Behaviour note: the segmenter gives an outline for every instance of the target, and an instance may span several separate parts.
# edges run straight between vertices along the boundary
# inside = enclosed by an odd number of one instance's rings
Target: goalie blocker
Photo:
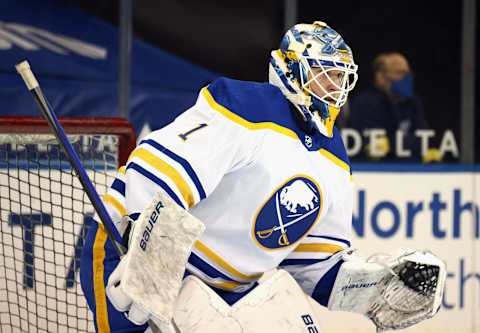
[[[153,199],[149,206],[142,212],[137,221],[133,222],[129,242],[129,249],[109,278],[106,292],[111,302],[116,309],[123,312],[128,311],[128,319],[138,325],[142,325],[149,320],[153,321],[158,327],[164,327],[168,328],[173,317],[174,304],[181,287],[187,261],[194,243],[205,229],[204,224],[179,206],[164,192],[160,191]]]

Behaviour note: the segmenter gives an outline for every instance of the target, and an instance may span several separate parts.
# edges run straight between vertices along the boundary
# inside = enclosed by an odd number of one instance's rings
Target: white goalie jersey
[[[322,303],[326,305],[334,278],[327,273],[338,267],[339,258],[336,253],[350,246],[352,203],[352,184],[349,164],[343,143],[336,128],[332,139],[327,138],[317,132],[307,132],[278,88],[268,84],[237,81],[221,78],[202,90],[195,104],[167,126],[148,135],[132,153],[126,166],[122,167],[109,192],[104,199],[114,220],[118,222],[123,215],[130,215],[134,220],[158,191],[163,190],[179,205],[201,220],[207,229],[196,242],[185,269],[211,286],[223,290],[239,292],[249,290],[264,272],[279,266],[288,270],[306,292]],[[322,290],[322,279],[330,280],[328,290]]]

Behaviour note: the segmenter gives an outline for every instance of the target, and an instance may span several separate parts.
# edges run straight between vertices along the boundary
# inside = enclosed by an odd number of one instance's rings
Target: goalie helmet
[[[333,124],[342,106],[346,103],[348,94],[354,87],[358,77],[357,72],[358,66],[354,63],[352,51],[337,32],[321,21],[317,21],[312,24],[298,24],[287,31],[282,40],[279,49],[272,51],[269,68],[269,82],[279,88],[286,97],[298,110],[305,121],[311,126],[315,127],[324,135],[330,138],[333,134]]]

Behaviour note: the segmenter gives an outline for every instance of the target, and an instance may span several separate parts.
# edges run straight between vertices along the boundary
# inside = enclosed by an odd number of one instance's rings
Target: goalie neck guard
[[[311,127],[317,128],[322,134],[332,138],[334,122],[342,106],[346,103],[348,94],[354,87],[358,77],[357,72],[358,66],[354,63],[352,51],[337,32],[321,21],[317,21],[312,24],[298,24],[287,31],[282,40],[279,49],[272,51],[269,68],[269,84],[276,85],[300,113],[303,119]]]

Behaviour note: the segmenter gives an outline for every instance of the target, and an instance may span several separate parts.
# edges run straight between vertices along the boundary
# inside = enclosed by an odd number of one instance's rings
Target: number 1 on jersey
[[[202,123],[198,126],[192,129],[191,130],[184,133],[182,133],[178,135],[182,140],[186,141],[188,136],[189,135],[196,131],[201,129],[208,126],[207,125],[206,123]]]

